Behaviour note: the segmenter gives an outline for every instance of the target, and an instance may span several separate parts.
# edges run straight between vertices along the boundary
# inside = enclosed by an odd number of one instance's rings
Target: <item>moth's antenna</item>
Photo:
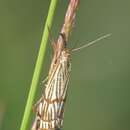
[[[72,52],[76,51],[89,47],[97,42],[110,36],[111,36],[111,34],[108,34],[104,35],[100,37],[93,41],[89,42],[89,43],[82,46],[78,48],[73,49]]]

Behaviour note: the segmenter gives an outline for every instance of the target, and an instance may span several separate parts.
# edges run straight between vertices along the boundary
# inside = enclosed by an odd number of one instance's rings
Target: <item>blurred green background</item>
[[[78,12],[77,14],[75,26],[69,42],[69,48],[73,48],[76,44],[77,47],[97,38],[103,34],[112,33],[112,36],[101,41],[92,47],[77,52],[72,55],[72,69],[68,97],[65,114],[64,126],[63,130],[80,130],[78,129],[87,130],[130,130],[130,55],[130,4],[129,0],[81,0]],[[36,60],[38,51],[40,44],[42,32],[46,18],[50,0],[0,0],[0,130],[19,130],[20,125],[26,101]],[[59,0],[53,24],[52,33],[56,40],[63,21],[65,12],[68,4],[68,0]],[[52,55],[52,50],[49,43],[46,54],[45,64],[43,67],[43,72],[41,78],[42,81],[47,74]],[[37,92],[36,100],[40,97],[42,88],[40,86],[40,80]],[[34,119],[34,112],[32,117]]]

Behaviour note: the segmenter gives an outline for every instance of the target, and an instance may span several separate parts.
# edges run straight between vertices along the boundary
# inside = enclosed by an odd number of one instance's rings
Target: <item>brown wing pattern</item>
[[[47,82],[44,94],[42,98],[38,104],[36,110],[36,118],[33,125],[32,130],[50,130],[59,129],[62,127],[63,123],[64,112],[64,108],[66,97],[67,89],[69,78],[70,68],[70,64],[69,55],[68,51],[65,50],[61,52],[61,56],[59,57],[57,62],[56,62],[55,66],[51,72],[50,77]]]

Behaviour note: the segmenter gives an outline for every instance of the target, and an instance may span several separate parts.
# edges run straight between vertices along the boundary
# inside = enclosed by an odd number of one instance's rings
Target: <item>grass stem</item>
[[[57,1],[59,0],[51,0],[51,1],[48,13],[47,19],[45,25],[45,27],[43,33],[40,47],[36,63],[33,76],[31,84],[30,89],[28,96],[27,101],[25,108],[24,114],[23,117],[21,124],[20,130],[26,130],[27,128],[30,116],[31,115],[32,107],[33,102],[36,91],[36,87],[38,86],[40,76],[43,65],[43,63],[45,55],[46,47],[48,39],[49,34],[48,29],[48,27],[51,28],[54,15],[55,9],[56,9]]]

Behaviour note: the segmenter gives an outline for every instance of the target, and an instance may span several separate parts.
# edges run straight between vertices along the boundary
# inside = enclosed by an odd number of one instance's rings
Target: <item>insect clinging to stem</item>
[[[33,125],[32,130],[44,130],[61,129],[63,125],[64,109],[65,102],[66,100],[68,85],[69,77],[71,69],[70,56],[71,51],[67,48],[66,47],[66,41],[64,35],[65,34],[60,34],[61,39],[62,37],[63,43],[63,48],[60,49],[60,51],[57,43],[53,43],[53,49],[54,53],[51,65],[49,72],[48,79],[44,93],[41,98],[38,102],[36,106],[36,118]],[[99,41],[111,35],[109,34],[107,34],[93,41],[78,48],[72,50],[72,52],[77,51],[90,46]]]
[[[45,85],[45,89],[42,96],[38,102],[36,103],[35,108],[36,115],[32,128],[32,130],[60,130],[63,126],[64,111],[67,94],[69,78],[70,77],[71,65],[70,61],[71,53],[88,47],[101,40],[105,38],[110,36],[110,34],[109,34],[102,36],[101,37],[78,48],[74,49],[71,50],[67,48],[68,38],[70,32],[73,26],[76,14],[77,7],[79,3],[79,0],[70,0],[70,2],[65,16],[65,20],[59,36],[57,41],[52,43],[53,52],[53,56],[50,67],[49,72],[47,78],[47,82]]]

